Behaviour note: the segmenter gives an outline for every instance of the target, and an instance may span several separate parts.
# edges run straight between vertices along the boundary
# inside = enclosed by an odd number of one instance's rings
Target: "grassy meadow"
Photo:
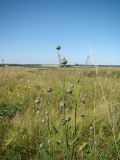
[[[4,68],[0,67],[1,74],[0,81],[0,160],[119,160],[120,158],[120,84],[120,68],[104,68],[92,67],[94,68],[84,67],[68,68],[62,67],[61,69],[57,68],[42,68],[6,67]]]

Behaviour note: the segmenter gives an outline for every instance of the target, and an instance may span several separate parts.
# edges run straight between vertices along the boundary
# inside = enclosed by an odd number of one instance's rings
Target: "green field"
[[[0,82],[0,160],[119,160],[120,158],[120,84],[120,68],[104,67],[99,68],[95,67],[88,68],[90,67],[58,68],[43,68],[11,67],[0,68],[1,73]]]

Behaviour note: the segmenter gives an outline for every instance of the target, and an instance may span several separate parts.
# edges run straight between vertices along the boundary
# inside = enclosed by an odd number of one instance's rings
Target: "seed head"
[[[63,142],[61,140],[57,140],[57,142],[55,142],[59,145]]]
[[[66,57],[65,59],[64,57],[61,61],[62,66],[63,65],[66,65],[67,63]]]
[[[48,87],[47,92],[47,93],[51,93],[52,92],[52,88]]]
[[[57,50],[60,50],[61,48],[60,44],[59,46],[58,44],[56,47]]]
[[[25,89],[28,88],[27,84],[26,86],[25,84]]]
[[[71,83],[70,86],[72,88],[75,86]]]
[[[39,114],[40,112],[41,111],[37,110],[36,114]]]
[[[35,83],[35,88],[38,89],[40,89],[40,85],[36,84]]]
[[[85,97],[82,97],[81,100],[84,105],[86,102],[86,101]]]
[[[66,91],[68,94],[72,94],[73,90],[71,87],[68,87]]]
[[[66,108],[66,112],[70,111],[68,110],[70,109]]]
[[[30,80],[28,80],[27,83],[30,83]]]
[[[60,108],[62,108],[66,106],[66,103],[62,101],[60,103]]]
[[[51,140],[49,139],[48,138],[47,143],[50,144]]]
[[[38,96],[35,100],[35,104],[40,104],[41,102],[41,98],[39,97]]]
[[[41,143],[39,147],[42,148],[43,148],[44,145]]]
[[[69,122],[71,119],[71,117],[67,117],[66,120],[66,122]]]
[[[47,110],[45,113],[45,115],[48,115],[49,114]]]
[[[63,117],[63,125],[64,125],[70,121],[71,119],[71,117],[68,117],[64,119]]]
[[[25,84],[25,89],[30,89],[30,86],[26,85]]]
[[[90,130],[93,130],[93,127],[91,125]]]
[[[46,122],[44,118],[41,120],[42,125],[43,124]]]

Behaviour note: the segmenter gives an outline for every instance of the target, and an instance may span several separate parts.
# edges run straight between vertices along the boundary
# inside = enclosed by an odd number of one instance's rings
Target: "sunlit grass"
[[[95,160],[119,159],[120,141],[120,83],[119,84],[120,76],[120,68],[98,68],[97,73],[96,72],[96,68],[62,68],[62,81],[61,78],[61,73],[58,68],[52,69],[51,68],[45,69],[35,68],[9,67],[6,68],[0,80],[0,147],[0,159],[11,160],[39,160],[37,159],[46,160],[59,160],[68,159],[72,160],[83,159],[97,159]]]

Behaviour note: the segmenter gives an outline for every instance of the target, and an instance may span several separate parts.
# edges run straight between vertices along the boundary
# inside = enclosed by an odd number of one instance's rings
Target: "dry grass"
[[[0,130],[0,159],[11,160],[39,160],[37,159],[46,160],[59,160],[65,159],[74,160],[85,159],[98,160],[119,159],[120,139],[120,126],[119,122],[120,118],[120,68],[101,68],[97,70],[94,68],[65,68],[61,70],[65,76],[64,90],[59,69],[55,68],[55,69],[26,68],[22,67],[6,67],[3,75],[0,80],[0,121],[1,125]],[[72,83],[73,85],[72,94],[67,93],[66,90]],[[61,108],[60,105],[64,98],[65,107]],[[40,98],[40,102],[35,105],[35,98]],[[48,87],[52,88],[52,92],[48,93],[47,91]]]

